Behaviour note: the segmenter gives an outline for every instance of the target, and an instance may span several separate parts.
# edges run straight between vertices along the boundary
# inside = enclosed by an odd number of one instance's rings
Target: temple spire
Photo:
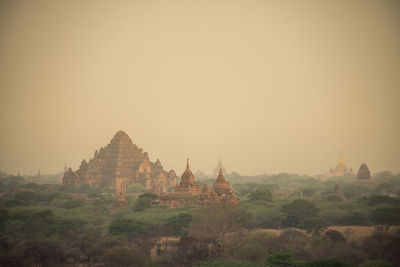
[[[220,168],[219,173],[218,177],[219,176],[223,176],[222,168]]]
[[[186,170],[190,170],[189,163],[189,159],[187,156],[187,161]]]
[[[343,153],[341,151],[340,153],[339,162],[342,163],[344,163]]]

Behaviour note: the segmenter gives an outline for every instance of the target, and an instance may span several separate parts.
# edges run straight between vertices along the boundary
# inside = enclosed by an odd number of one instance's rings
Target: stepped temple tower
[[[364,162],[360,167],[357,173],[357,179],[355,183],[356,185],[365,187],[369,189],[372,189],[376,187],[376,186],[375,182],[371,179],[371,175],[370,171],[368,167]]]
[[[190,171],[189,161],[187,161],[186,169],[182,175],[180,183],[174,188],[173,192],[166,194],[160,194],[159,200],[161,204],[165,204],[171,207],[190,205],[208,205],[222,203],[230,203],[235,204],[239,202],[239,200],[235,194],[231,185],[226,182],[221,168],[218,177],[212,189],[210,189],[207,184],[202,187],[196,183],[195,178],[191,170]]]
[[[337,168],[332,169],[331,167],[330,171],[324,174],[325,177],[335,177],[342,176],[346,174],[354,174],[352,168],[348,169],[344,161],[342,154],[340,154],[339,162],[338,163],[336,167]]]
[[[134,183],[140,183],[148,189],[159,188],[163,188],[167,189],[175,186],[177,178],[175,173],[172,169],[168,172],[164,170],[160,160],[157,159],[155,163],[150,160],[147,152],[143,152],[143,150],[134,144],[127,134],[122,131],[118,131],[114,136],[108,145],[95,151],[94,157],[88,161],[83,160],[78,170],[74,171],[70,168],[64,173],[63,184],[72,184],[76,186],[87,184],[94,186],[113,188],[120,192],[121,184],[128,185]]]
[[[371,180],[371,176],[370,171],[368,167],[364,162],[360,167],[357,174],[357,179],[360,180]]]

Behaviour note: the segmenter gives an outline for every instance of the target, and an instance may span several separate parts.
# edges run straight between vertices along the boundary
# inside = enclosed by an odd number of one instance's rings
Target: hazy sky
[[[201,170],[211,174],[220,157],[228,170],[248,174],[290,172],[313,174],[325,172],[336,165],[341,150],[347,164],[356,170],[364,161],[373,172],[385,170],[400,172],[400,1],[337,0],[333,1],[265,0],[220,1],[216,0],[180,1],[106,1],[94,0],[36,1],[0,0],[0,170],[13,173],[35,174],[40,167],[42,173],[61,172],[65,164],[76,169],[83,158],[91,158],[96,149],[107,144],[118,129],[124,130],[136,144],[148,152],[151,160],[160,159],[166,169],[174,169],[180,174],[185,166],[186,156],[190,156],[192,171]]]

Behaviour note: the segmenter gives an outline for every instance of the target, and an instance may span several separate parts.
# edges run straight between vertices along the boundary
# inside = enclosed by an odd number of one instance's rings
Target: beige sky
[[[12,173],[34,174],[40,168],[43,173],[61,172],[65,164],[76,169],[83,158],[89,159],[96,149],[107,144],[117,130],[123,129],[134,142],[148,152],[152,160],[159,158],[167,169],[173,168],[180,173],[185,167],[186,156],[190,156],[192,169],[211,173],[220,157],[228,170],[248,174],[290,172],[313,174],[324,172],[336,164],[341,150],[348,165],[356,169],[364,162],[375,172],[385,170],[400,171],[400,1],[339,0],[335,1],[300,1],[296,0],[256,1],[252,0],[234,1],[203,0],[193,1],[104,1],[96,0],[34,1],[0,0],[0,170]]]

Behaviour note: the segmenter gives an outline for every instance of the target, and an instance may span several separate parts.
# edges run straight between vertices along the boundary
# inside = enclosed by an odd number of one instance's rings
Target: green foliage
[[[373,195],[367,199],[367,203],[369,206],[373,206],[381,204],[386,204],[393,205],[400,204],[400,198],[396,198],[385,195]]]
[[[357,267],[390,267],[394,266],[390,263],[386,261],[382,260],[377,260],[373,261],[368,261],[364,263],[358,265]]]
[[[47,203],[49,202],[54,198],[54,194],[49,194],[37,192],[29,191],[22,191],[24,192],[19,192],[14,195],[14,199],[16,200],[17,205],[27,206],[29,205],[33,205],[41,203]]]
[[[9,221],[9,211],[6,209],[0,206],[0,232],[2,232],[7,225]]]
[[[280,186],[276,184],[268,184],[260,183],[248,182],[244,184],[234,184],[233,186],[235,191],[238,196],[244,197],[254,191],[260,190],[264,190],[266,189],[270,191],[270,192],[276,190]]]
[[[67,234],[71,233],[73,234],[79,231],[83,230],[84,227],[87,223],[87,221],[77,218],[69,218],[67,219],[63,219],[56,221],[55,225],[57,233],[61,236]]]
[[[113,266],[117,267],[122,266],[142,266],[149,265],[151,261],[149,257],[137,246],[133,244],[127,244],[120,246],[114,246],[110,248],[104,249],[104,254],[101,258],[101,262],[108,266]]]
[[[91,192],[91,189],[89,185],[87,184],[84,184],[80,185],[76,191],[76,192],[81,193],[87,193]]]
[[[12,227],[16,227],[17,232],[25,237],[47,237],[52,236],[57,234],[55,225],[55,221],[54,214],[49,210],[42,210],[44,211],[29,213],[22,213],[14,215],[11,219],[15,220],[16,219],[22,222],[21,224],[13,224]]]
[[[291,266],[293,265],[293,261],[292,256],[290,252],[284,252],[280,251],[282,252],[273,252],[268,255],[266,262],[268,266],[273,267],[278,267]]]
[[[11,266],[60,266],[67,261],[62,249],[61,242],[53,240],[48,240],[38,239],[36,240],[29,240],[23,241],[19,243],[15,246],[11,252],[13,262],[9,262],[8,265]]]
[[[194,266],[199,267],[222,267],[220,266],[227,267],[263,267],[264,265],[265,264],[257,263],[252,263],[244,261],[226,260],[213,260],[215,261],[203,262],[199,262]]]
[[[392,263],[396,266],[400,266],[400,254],[398,253],[400,250],[400,232],[392,233],[388,231],[376,231],[370,236],[364,238],[361,245],[362,249],[366,252],[371,260],[385,260]]]
[[[84,200],[80,199],[75,199],[71,200],[67,202],[66,202],[61,206],[64,208],[68,209],[72,209],[84,206],[85,202]]]
[[[321,260],[316,260],[308,262],[303,265],[300,266],[304,267],[350,267],[349,265],[344,263],[337,259],[319,259]]]
[[[346,240],[346,239],[342,233],[336,230],[329,230],[324,233],[325,237],[326,236],[334,243],[338,243],[345,242]]]
[[[360,186],[353,184],[345,184],[341,185],[341,190],[344,196],[348,199],[358,199],[362,197],[362,196],[370,193],[370,191],[368,188],[361,186]]]
[[[137,201],[135,206],[134,209],[136,211],[142,211],[146,209],[151,207],[152,205],[152,198],[150,197],[140,197]]]
[[[307,218],[314,217],[318,214],[318,210],[315,205],[315,204],[309,201],[301,199],[297,199],[295,200],[294,200],[290,203],[282,206],[281,208],[282,212],[286,213],[287,215],[286,224],[290,226],[294,226],[298,224]]]
[[[268,189],[265,189],[261,190],[257,190],[250,193],[247,197],[250,201],[264,201],[268,202],[272,201],[272,194]]]
[[[70,193],[76,192],[75,191],[75,186],[70,184],[63,184],[65,185],[61,185],[58,189],[59,192]]]
[[[302,229],[306,230],[307,233],[319,234],[324,231],[327,227],[327,224],[321,219],[317,217],[312,217],[314,218],[307,218],[302,221],[301,222],[298,226],[301,230]]]
[[[400,205],[395,205],[397,206],[390,206],[377,208],[376,210],[372,212],[371,217],[373,221],[377,224],[383,224],[387,226],[387,227],[394,226],[399,226],[400,224]]]
[[[149,199],[154,200],[158,199],[158,195],[151,193],[144,193],[146,194],[139,195],[139,199],[142,198],[151,198]]]
[[[303,195],[308,197],[312,197],[314,195],[315,191],[315,189],[313,188],[307,187],[309,188],[304,188],[302,191]]]
[[[265,260],[267,255],[267,251],[271,248],[276,239],[275,240],[276,235],[274,233],[264,230],[258,230],[250,233],[244,240],[239,248],[235,253],[235,257],[242,260],[246,260],[254,262],[259,262]]]
[[[25,182],[24,178],[23,178],[19,176],[10,175],[5,177],[4,177],[0,179],[1,183],[4,185],[10,186],[9,187],[9,188],[16,185],[21,184],[23,184]]]
[[[373,189],[373,193],[376,194],[396,194],[399,190],[400,192],[400,174],[393,175],[392,173],[386,172],[381,172],[383,173],[378,173],[374,175],[374,177],[378,182],[379,183],[377,187]]]
[[[193,218],[192,214],[184,213],[183,213],[170,217],[165,225],[167,227],[171,230],[171,232],[174,236],[178,236],[182,235],[184,229],[192,222]]]
[[[151,226],[148,224],[132,219],[127,219],[121,218],[123,219],[114,219],[111,223],[110,227],[109,228],[109,233],[112,235],[124,235],[128,237],[133,236],[146,234],[151,230]]]
[[[126,195],[132,204],[143,205],[142,212],[133,212],[131,207],[125,207],[110,215],[109,210],[114,200],[110,196],[116,192],[101,188],[82,186],[76,189],[72,186],[22,184],[12,181],[8,184],[1,183],[0,214],[0,266],[55,266],[64,264],[75,265],[103,264],[107,266],[142,265],[150,264],[147,254],[154,248],[161,254],[154,258],[160,266],[169,266],[189,262],[194,265],[203,266],[265,266],[267,257],[271,251],[290,251],[293,259],[291,266],[344,266],[343,262],[350,263],[355,266],[360,263],[372,265],[379,262],[369,263],[365,260],[383,260],[396,266],[400,266],[400,238],[398,234],[382,230],[356,242],[347,242],[341,233],[333,230],[326,231],[324,235],[311,237],[303,231],[290,230],[284,231],[278,236],[267,230],[253,230],[263,228],[278,228],[282,225],[301,227],[311,232],[319,231],[321,219],[330,225],[369,225],[376,224],[397,225],[398,198],[383,196],[371,196],[359,201],[352,200],[347,202],[329,201],[319,192],[332,190],[335,181],[322,182],[308,177],[288,174],[254,176],[237,179],[242,182],[254,179],[258,182],[233,185],[249,195],[249,199],[229,208],[190,206],[172,209],[157,205],[151,205],[156,196],[151,194],[143,194],[136,199],[137,194]],[[291,192],[299,192],[303,188],[303,196],[314,191],[312,201],[296,200],[292,201],[278,192],[274,193],[274,202],[265,203],[260,193],[267,189],[271,192],[278,187]],[[57,241],[53,246],[61,250],[52,251],[61,261],[50,259],[41,263],[39,255],[47,258],[44,244],[48,241]],[[371,193],[352,186],[344,177],[341,181],[342,192],[346,188],[355,195]],[[379,181],[386,184],[379,189],[392,190],[388,186],[396,186],[396,178],[393,174],[390,179]],[[29,254],[26,249],[32,240],[45,243],[36,243],[38,249]],[[176,241],[168,240],[168,249],[164,248],[165,237],[173,235],[180,238]],[[310,259],[336,258],[342,261],[328,260],[310,261]],[[27,256],[26,260],[21,258],[20,253]],[[199,260],[210,260],[198,264]],[[162,265],[163,261],[167,262],[171,265]],[[251,196],[256,196],[253,201]]]
[[[337,209],[334,209],[330,210],[324,210],[320,212],[320,217],[330,225],[370,225],[370,219],[369,210],[361,209],[357,211],[349,210]]]
[[[133,184],[128,187],[126,192],[129,193],[144,193],[148,190],[140,183],[135,183]]]

